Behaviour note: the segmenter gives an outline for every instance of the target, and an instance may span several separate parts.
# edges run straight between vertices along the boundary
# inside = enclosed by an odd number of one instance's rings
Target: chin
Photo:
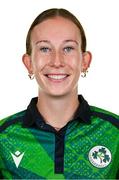
[[[48,93],[49,96],[56,97],[61,97],[66,95],[68,93]]]
[[[59,91],[61,92],[57,91],[52,92],[54,91],[50,92],[47,92],[48,95],[52,97],[59,98],[60,96],[60,98],[68,95],[71,94],[71,91]]]

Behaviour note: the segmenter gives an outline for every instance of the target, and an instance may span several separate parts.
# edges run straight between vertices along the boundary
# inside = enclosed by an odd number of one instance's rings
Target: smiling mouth
[[[50,79],[53,80],[63,80],[65,79],[70,75],[66,74],[46,74],[45,76]]]

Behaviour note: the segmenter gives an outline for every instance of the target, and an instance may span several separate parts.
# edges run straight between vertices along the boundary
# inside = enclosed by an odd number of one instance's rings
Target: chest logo
[[[98,168],[103,168],[109,165],[111,161],[111,153],[109,149],[103,146],[96,146],[92,148],[89,153],[89,160],[93,166],[97,167]]]
[[[18,168],[19,165],[24,155],[25,154],[18,151],[17,151],[13,154],[12,152],[11,154],[14,162],[17,168]]]

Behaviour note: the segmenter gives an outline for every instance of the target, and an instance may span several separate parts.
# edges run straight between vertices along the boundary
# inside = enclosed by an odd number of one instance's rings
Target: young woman
[[[65,9],[50,9],[41,13],[34,21],[29,29],[26,41],[26,53],[24,54],[22,59],[25,66],[27,68],[30,79],[35,78],[38,84],[39,89],[38,93],[38,97],[32,99],[27,109],[0,121],[0,166],[1,178],[10,179],[114,179],[118,177],[119,167],[119,129],[119,116],[98,108],[89,105],[82,95],[78,95],[78,81],[81,74],[84,78],[91,62],[91,53],[86,50],[86,37],[82,25],[74,15]]]

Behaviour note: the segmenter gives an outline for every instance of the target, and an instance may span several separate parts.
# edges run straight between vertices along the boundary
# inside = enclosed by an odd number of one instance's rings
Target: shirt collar
[[[36,126],[40,126],[40,127],[45,123],[42,116],[38,110],[36,105],[38,100],[38,97],[34,97],[36,98],[32,98],[30,103],[27,108],[25,116],[23,122],[23,127],[30,127],[36,125]],[[91,123],[91,112],[90,107],[86,100],[84,99],[82,95],[78,95],[79,102],[79,106],[76,111],[74,115],[74,120],[77,120],[84,123],[89,124]]]

